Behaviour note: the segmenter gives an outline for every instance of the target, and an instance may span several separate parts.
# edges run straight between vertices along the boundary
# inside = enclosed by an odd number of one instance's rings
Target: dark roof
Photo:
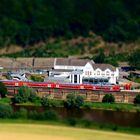
[[[110,69],[111,71],[115,71],[117,69],[115,67],[109,64],[92,64],[93,69],[98,69],[98,68],[102,70],[103,71],[107,70],[105,69]]]
[[[74,70],[64,69],[54,69],[49,72],[72,72]]]
[[[14,67],[16,68],[28,68],[32,67],[33,61],[34,58],[30,57],[27,58],[25,57],[21,58],[16,58],[16,60],[15,60],[18,64],[18,65]]]
[[[56,64],[54,65],[61,65],[65,66],[63,65],[68,66],[85,66],[87,62],[90,62],[92,60],[85,59],[81,59],[67,58],[57,58],[56,60]]]
[[[34,58],[34,60],[33,64],[34,68],[43,68],[54,67],[54,62],[55,58]]]
[[[28,57],[30,58],[15,58],[17,59],[11,58],[0,58],[0,66],[6,68],[14,69],[27,68],[47,68],[54,67],[54,60],[56,59],[52,58],[32,58]]]

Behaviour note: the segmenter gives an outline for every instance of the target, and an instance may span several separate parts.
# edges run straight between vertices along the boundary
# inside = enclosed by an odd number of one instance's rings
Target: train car
[[[68,89],[76,89],[85,90],[89,90],[100,91],[98,90],[105,91],[120,91],[120,86],[118,85],[101,85],[85,84],[70,84],[56,83],[40,82],[34,82],[18,81],[12,81],[8,80],[10,81],[0,81],[3,83],[7,86],[16,86],[14,87],[20,86],[18,87],[25,85],[31,87],[42,87],[53,88]]]

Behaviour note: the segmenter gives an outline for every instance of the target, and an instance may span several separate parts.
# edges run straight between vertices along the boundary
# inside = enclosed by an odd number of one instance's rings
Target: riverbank
[[[140,105],[119,103],[108,103],[92,102],[84,102],[83,106],[81,108],[93,109],[102,110],[110,110],[115,111],[130,112],[140,112]],[[64,107],[63,102],[63,100],[59,100],[51,99],[49,100],[50,102],[50,107]],[[33,103],[29,102],[24,103],[16,104],[16,106],[40,106],[38,107],[42,106],[40,100],[37,100],[37,101]],[[11,105],[11,103],[12,103],[10,98],[1,98],[0,100],[0,104],[6,104]]]
[[[0,118],[1,118],[0,122],[6,122],[4,123],[10,122],[21,123],[19,122],[35,123],[59,125],[69,126],[81,128],[95,129],[98,130],[105,130],[119,132],[135,134],[140,134],[140,113],[123,112],[115,111],[96,110],[92,109],[83,109],[85,108],[80,109],[76,108],[72,109],[67,109],[63,107],[52,107],[32,106],[15,106],[0,104]]]
[[[116,111],[129,112],[140,112],[140,106],[138,105],[130,104],[116,103],[103,103],[89,102],[85,102],[83,106],[85,108],[93,109],[108,110]]]

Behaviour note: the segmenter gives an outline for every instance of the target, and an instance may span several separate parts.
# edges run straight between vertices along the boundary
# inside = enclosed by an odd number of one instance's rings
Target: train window
[[[99,82],[102,83],[103,83],[103,79],[100,79]]]
[[[104,79],[104,82],[107,83],[108,83],[108,79]]]
[[[88,83],[88,79],[84,79],[83,78],[82,83],[87,84]]]
[[[92,84],[93,84],[93,79],[89,79],[89,83]]]
[[[98,79],[94,79],[94,84],[98,84]]]

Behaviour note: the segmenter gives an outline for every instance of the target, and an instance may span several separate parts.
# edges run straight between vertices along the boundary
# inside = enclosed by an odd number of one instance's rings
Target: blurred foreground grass
[[[0,138],[6,140],[28,140],[45,140],[49,139],[54,140],[103,140],[126,140],[124,139],[131,140],[140,140],[140,136],[138,136],[120,133],[110,132],[106,132],[102,131],[85,129],[68,127],[62,126],[43,125],[39,124],[23,124],[5,123],[1,123],[0,126]]]

